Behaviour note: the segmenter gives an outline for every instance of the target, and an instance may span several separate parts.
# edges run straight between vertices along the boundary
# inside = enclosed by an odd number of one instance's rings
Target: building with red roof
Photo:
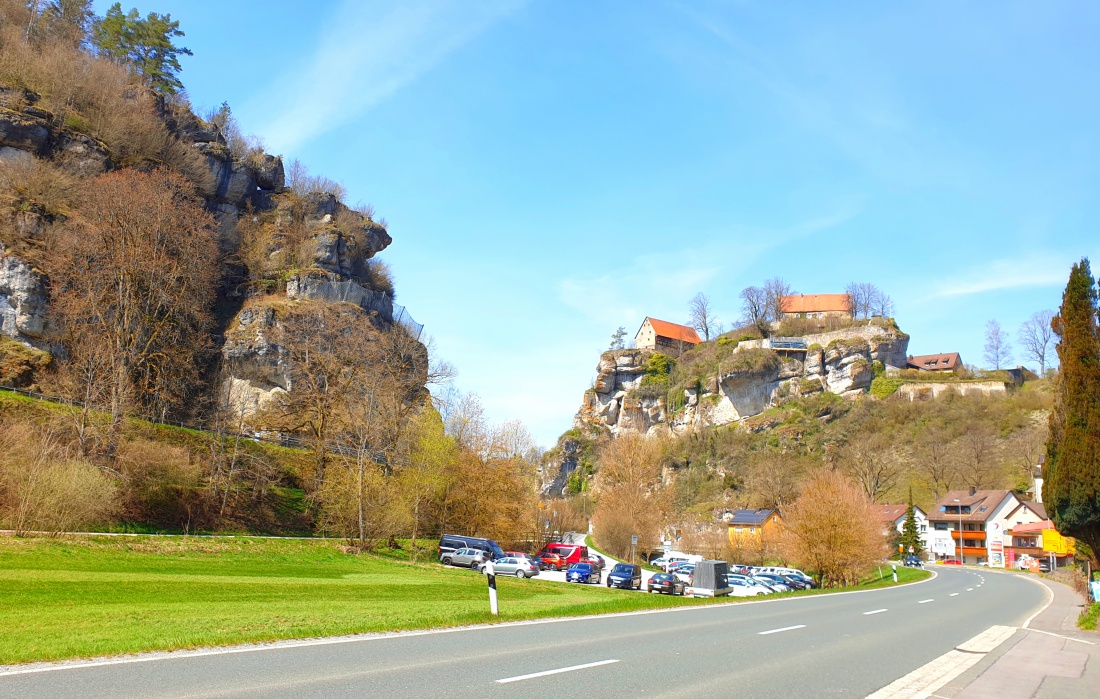
[[[853,317],[853,309],[852,296],[846,294],[796,294],[782,297],[781,308],[784,318],[821,318],[832,317],[849,318]]]
[[[653,349],[669,351],[678,354],[702,341],[695,330],[691,327],[649,317],[646,317],[635,336],[635,347],[642,349]]]

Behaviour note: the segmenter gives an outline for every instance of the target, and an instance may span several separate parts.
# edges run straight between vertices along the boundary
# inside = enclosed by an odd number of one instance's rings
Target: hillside
[[[768,349],[766,339],[704,341],[675,358],[653,350],[626,349],[603,353],[593,387],[587,390],[572,427],[546,455],[543,472],[543,493],[566,498],[560,509],[601,511],[602,466],[615,440],[640,433],[659,444],[659,474],[645,486],[659,517],[648,526],[705,529],[727,511],[740,508],[783,509],[797,498],[806,479],[820,468],[838,469],[848,474],[870,500],[881,503],[907,501],[911,490],[915,503],[927,510],[948,489],[966,487],[1028,490],[1047,434],[1047,417],[1053,401],[1051,380],[1033,380],[1017,386],[1008,374],[929,374],[904,370],[908,337],[891,321],[876,320],[843,330],[802,336],[799,352]]]

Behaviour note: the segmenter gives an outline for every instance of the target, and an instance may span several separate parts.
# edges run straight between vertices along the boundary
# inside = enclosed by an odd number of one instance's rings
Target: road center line
[[[785,627],[766,631],[760,632],[759,631],[758,635],[767,635],[796,629],[805,628],[806,625],[795,625],[793,626]]]
[[[882,613],[888,611],[888,609],[884,608],[881,609],[873,610],[872,611],[864,612],[863,615],[872,615]]]
[[[966,591],[971,591],[975,588],[967,588]]]
[[[950,596],[957,596],[960,594],[956,592],[957,593],[950,593],[949,597]]]
[[[918,604],[922,604],[932,602],[935,600],[933,599],[926,599],[918,602]]]
[[[610,659],[595,662],[539,672],[518,676],[496,680],[495,683],[509,683],[546,676],[579,670],[621,662],[617,659]]]

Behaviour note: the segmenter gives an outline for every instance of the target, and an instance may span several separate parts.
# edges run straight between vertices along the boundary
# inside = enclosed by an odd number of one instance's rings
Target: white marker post
[[[892,564],[893,574],[892,572],[893,578],[893,582],[896,583],[898,582],[898,578],[896,564]]]
[[[493,615],[498,615],[498,606],[496,582],[496,578],[495,571],[492,560],[488,560],[483,569],[487,576],[488,580],[489,598],[491,613]]]

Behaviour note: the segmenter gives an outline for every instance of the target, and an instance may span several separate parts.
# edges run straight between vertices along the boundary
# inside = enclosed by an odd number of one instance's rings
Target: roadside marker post
[[[489,599],[491,614],[498,615],[498,605],[496,581],[495,569],[491,560],[488,560],[485,565],[484,570],[487,576],[488,582]]]
[[[893,574],[892,572],[893,578],[893,582],[896,583],[898,582],[898,578],[896,564],[892,564]]]

